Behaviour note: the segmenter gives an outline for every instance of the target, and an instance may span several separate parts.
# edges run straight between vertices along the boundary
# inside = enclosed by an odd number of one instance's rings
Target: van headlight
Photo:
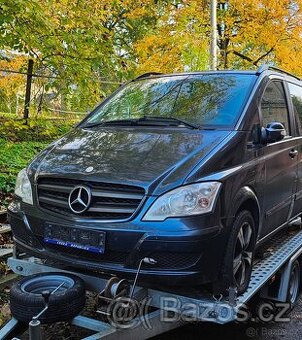
[[[21,170],[17,176],[15,190],[15,195],[16,195],[21,198],[23,202],[33,205],[32,188],[25,168]]]
[[[221,184],[218,182],[207,182],[205,183],[197,183],[184,186],[178,188],[164,194],[156,199],[151,206],[143,218],[144,221],[162,221],[169,217],[178,217],[202,214],[212,212],[214,208]]]

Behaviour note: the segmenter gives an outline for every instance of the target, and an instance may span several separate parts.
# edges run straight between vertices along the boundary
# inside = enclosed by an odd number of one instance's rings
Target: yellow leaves
[[[218,21],[225,24],[225,31],[219,38],[218,43],[221,49],[219,54],[220,68],[252,68],[266,62],[272,62],[279,66],[296,73],[302,74],[302,38],[302,0],[293,1],[289,0],[228,0],[228,11],[219,10]],[[139,72],[153,70],[164,71],[195,70],[208,68],[210,19],[209,14],[209,1],[191,0],[182,1],[182,6],[166,6],[156,25],[149,34],[133,44],[137,58]],[[227,58],[223,58],[226,52]]]
[[[148,8],[144,6],[142,6],[140,7],[134,8],[134,9],[125,14],[125,17],[131,20],[134,20],[142,17],[148,14]]]
[[[137,53],[139,57],[139,62],[136,73],[139,74],[152,71],[157,72],[165,72],[167,73],[184,70],[181,61],[181,52],[179,48],[173,42],[173,37],[165,37],[154,35],[150,35],[143,40],[135,46]]]
[[[15,44],[20,39],[20,49],[38,55],[36,66],[40,60],[62,78],[60,87],[65,87],[69,84],[76,84],[88,103],[92,97],[99,97],[104,88],[96,90],[97,79],[112,78],[125,81],[130,75],[151,71],[172,72],[179,71],[202,70],[208,68],[210,25],[209,0],[158,1],[148,0],[31,0],[28,4],[29,14],[22,12],[25,2],[17,2],[18,8],[12,7],[9,18],[18,18],[19,26],[12,27],[7,36],[15,37],[9,41],[11,49],[18,49]],[[228,11],[218,10],[218,23],[224,23],[225,31],[219,37],[218,43],[220,47],[219,60],[219,68],[250,68],[268,61],[302,75],[302,0],[228,0]],[[0,77],[1,88],[5,88],[13,94],[18,75]],[[23,64],[14,59],[14,64],[7,65],[8,68],[19,69]],[[11,0],[4,0],[9,8]],[[9,26],[12,20],[7,20]]]
[[[24,81],[24,76],[20,74],[0,71],[0,90],[8,97],[15,96],[18,91],[22,89]],[[26,58],[22,55],[17,56],[10,56],[10,59],[0,60],[0,70],[11,70],[20,71],[26,62]]]
[[[0,60],[0,68],[3,69],[11,69],[19,71],[19,69],[23,66],[26,59],[24,56],[20,55],[21,56],[14,56],[12,59],[10,55],[7,59]]]
[[[157,22],[157,26],[153,28],[152,32],[137,42],[134,46],[135,51],[138,57],[138,74],[149,70],[165,72],[173,72],[205,69],[207,65],[208,45],[208,30],[204,27],[208,26],[209,14],[208,7],[204,1],[189,0],[183,2],[182,6],[178,6],[166,5],[165,9],[161,14]]]
[[[284,67],[288,70],[296,70],[298,65],[302,70],[302,64],[296,56],[302,48],[302,14],[301,10],[302,6],[302,1],[298,0],[294,2],[289,0],[255,0],[251,1],[233,0],[229,0],[229,10],[223,14],[223,19],[226,26],[225,38],[227,42],[228,64],[231,67],[240,67],[249,68],[254,67],[253,62],[257,65],[266,62],[273,62],[279,66]],[[246,59],[234,54],[234,52],[238,52],[243,56],[248,57]],[[295,65],[292,61],[295,60]]]

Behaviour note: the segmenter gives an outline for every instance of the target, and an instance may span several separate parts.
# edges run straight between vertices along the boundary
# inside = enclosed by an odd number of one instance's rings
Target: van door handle
[[[292,158],[295,158],[298,154],[298,150],[294,149],[293,149],[289,152],[289,156]]]

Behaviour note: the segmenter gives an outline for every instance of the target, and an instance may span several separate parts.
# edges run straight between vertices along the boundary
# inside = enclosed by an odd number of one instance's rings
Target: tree
[[[18,111],[18,105],[19,97],[20,93],[24,92],[24,75],[16,73],[13,73],[2,71],[0,77],[0,89],[1,103],[0,110],[6,112]],[[26,62],[26,58],[22,55],[12,55],[6,54],[4,59],[0,61],[0,70],[15,70],[17,71],[22,70]]]
[[[80,0],[76,2],[67,0],[52,1],[48,0],[15,0],[13,6],[10,0],[1,0],[0,7],[2,16],[0,22],[0,48],[25,53],[31,58],[35,58],[35,74],[40,72],[58,77],[50,82],[49,86],[59,88],[67,97],[72,93],[74,98],[80,93],[80,99],[73,102],[80,109],[94,106],[97,101],[121,81],[132,75],[135,67],[135,62],[132,58],[132,44],[138,39],[142,37],[147,26],[152,23],[156,5],[152,0],[144,0],[139,2],[132,0],[99,1],[87,0]],[[116,84],[102,84],[108,79],[116,81]]]
[[[225,68],[229,67],[234,68],[246,68],[257,67],[264,62],[271,63],[298,74],[302,74],[301,50],[302,46],[302,41],[301,37],[302,29],[302,0],[257,0],[249,2],[243,2],[239,0],[230,0],[227,11],[220,11],[219,16],[220,22],[224,22],[225,28],[224,32],[220,32],[220,47],[224,53],[225,57],[220,60],[220,67]]]
[[[209,22],[209,5],[208,1],[193,0],[189,1],[174,1],[166,3],[161,16],[159,16],[155,26],[147,32],[145,36],[134,45],[138,60],[137,73],[143,72],[154,71],[168,72],[183,71],[204,70],[208,68],[209,60],[209,31],[210,27]]]
[[[220,50],[219,61],[219,68],[243,69],[257,67],[263,63],[271,63],[302,76],[302,0],[258,0],[245,2],[240,0],[219,1],[218,18],[219,39],[218,44]],[[208,58],[209,53],[210,21],[209,13],[210,1],[191,0],[166,3],[165,13],[157,22],[157,26],[153,27],[143,39],[137,42],[135,46],[138,59],[138,70],[156,70],[168,71],[199,70],[208,69],[209,65]],[[227,6],[223,6],[226,2]]]
[[[84,0],[14,0],[0,0],[0,50],[5,51],[14,51],[34,60],[34,73],[52,76],[44,88],[56,89],[68,109],[84,111],[92,107],[122,82],[142,73],[152,71],[168,72],[204,70],[209,68],[210,22],[210,0],[110,0],[106,1]],[[264,62],[268,62],[298,74],[302,74],[302,58],[301,18],[302,0],[259,0],[244,2],[237,0],[229,0],[227,8],[218,12],[219,30],[219,68],[247,68],[256,67]]]

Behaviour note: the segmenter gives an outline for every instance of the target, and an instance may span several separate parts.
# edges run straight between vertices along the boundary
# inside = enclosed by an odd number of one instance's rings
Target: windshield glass
[[[131,119],[137,119],[145,117],[159,117],[166,118],[173,117],[200,126],[204,126],[208,125],[220,127],[230,127],[234,126],[238,118],[256,77],[248,74],[209,74],[205,75],[173,76],[149,79],[137,80],[130,83],[117,92],[114,96],[96,108],[94,112],[85,120],[85,125],[92,125],[104,122]]]

